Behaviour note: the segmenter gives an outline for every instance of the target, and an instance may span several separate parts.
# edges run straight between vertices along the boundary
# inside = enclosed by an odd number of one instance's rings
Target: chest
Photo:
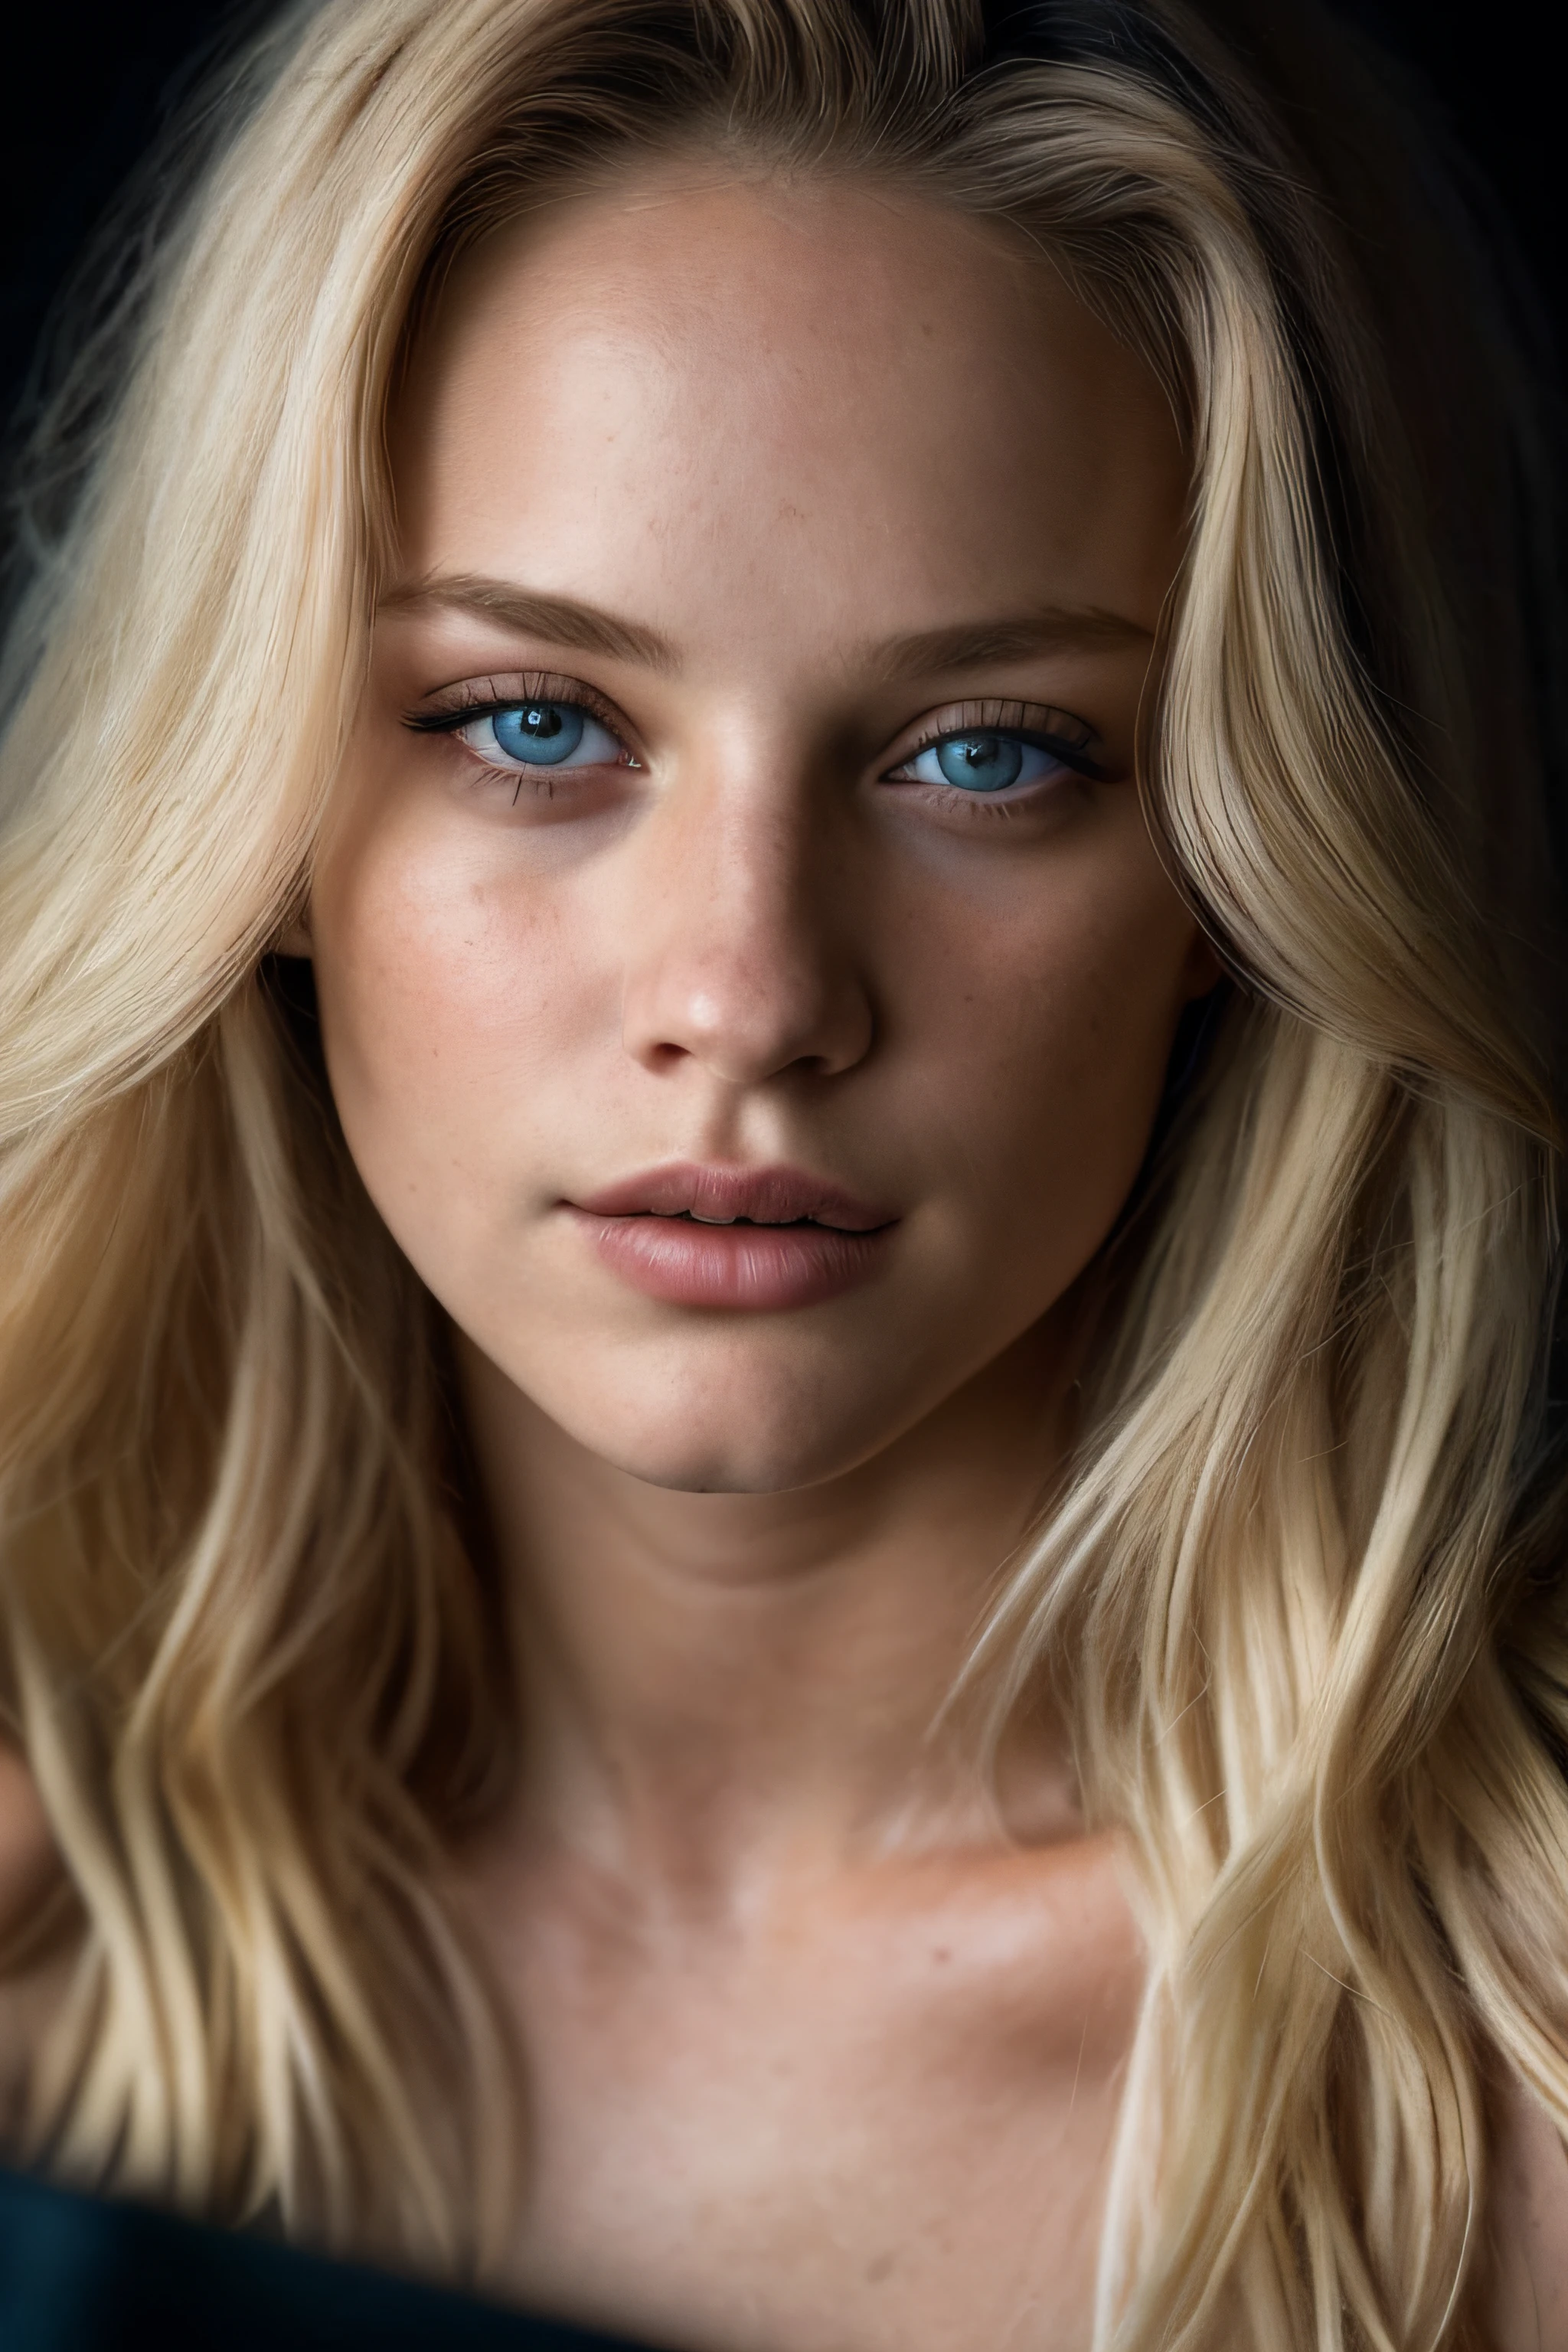
[[[555,1912],[513,1945],[507,1974],[524,2053],[531,2126],[531,2189],[518,2233],[515,2284],[531,2299],[699,2352],[985,2352],[1039,2344],[1061,2352],[1088,2342],[1109,2157],[1142,1975],[1136,1938],[1114,1888],[1075,1912],[1016,1896],[825,1906],[796,1920],[674,1936]]]

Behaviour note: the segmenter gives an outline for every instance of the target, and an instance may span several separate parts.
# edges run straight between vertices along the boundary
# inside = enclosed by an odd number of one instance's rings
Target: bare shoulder
[[[1545,2110],[1519,2084],[1498,2089],[1491,2105],[1493,2148],[1480,2315],[1494,2352],[1568,2352],[1568,2150]]]

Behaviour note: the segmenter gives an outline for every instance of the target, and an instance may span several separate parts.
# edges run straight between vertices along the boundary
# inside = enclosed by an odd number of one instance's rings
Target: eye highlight
[[[1039,781],[1066,764],[1040,745],[1016,735],[990,732],[951,737],[929,748],[906,765],[910,781],[950,784],[966,792],[991,793]]]
[[[476,755],[497,766],[558,768],[616,763],[622,755],[621,747],[597,719],[580,705],[556,701],[538,701],[490,712],[467,722],[454,731]]]
[[[952,712],[947,725],[931,729],[920,745],[885,775],[884,782],[931,785],[978,799],[1011,793],[1020,797],[1064,774],[1097,778],[1102,772],[1089,747],[1096,741],[1091,731],[1066,715],[1014,705]]]
[[[509,697],[493,694],[480,698],[469,692],[446,709],[409,713],[405,722],[415,732],[451,735],[487,767],[501,774],[548,776],[588,768],[635,767],[638,764],[613,728],[609,710],[598,711],[581,686],[555,690],[556,681],[541,680],[529,691]]]

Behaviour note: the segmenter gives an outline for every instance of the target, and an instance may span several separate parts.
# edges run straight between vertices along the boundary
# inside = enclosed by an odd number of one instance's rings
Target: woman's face
[[[1134,733],[1158,614],[1179,558],[1187,478],[1172,415],[1153,380],[1020,241],[877,185],[739,184],[669,165],[532,219],[468,262],[449,288],[393,421],[401,568],[376,621],[372,677],[314,886],[309,920],[331,1079],[349,1146],[392,1234],[475,1349],[578,1442],[641,1478],[685,1488],[770,1491],[824,1480],[902,1435],[1049,1313],[1105,1237],[1142,1159],[1179,1010],[1215,976],[1207,950],[1159,862],[1132,783]]]

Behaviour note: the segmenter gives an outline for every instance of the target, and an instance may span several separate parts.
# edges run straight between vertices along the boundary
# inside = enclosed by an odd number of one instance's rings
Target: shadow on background
[[[264,17],[266,0],[53,0],[27,13],[26,56],[9,44],[0,116],[0,418],[10,415],[24,386],[29,361],[53,298],[83,243],[109,210],[116,190],[190,79],[192,59],[228,24]],[[1568,266],[1561,184],[1560,75],[1555,64],[1557,16],[1519,0],[1478,10],[1471,0],[1332,0],[1336,9],[1415,69],[1455,138],[1492,188],[1542,303],[1557,353],[1568,352]]]

